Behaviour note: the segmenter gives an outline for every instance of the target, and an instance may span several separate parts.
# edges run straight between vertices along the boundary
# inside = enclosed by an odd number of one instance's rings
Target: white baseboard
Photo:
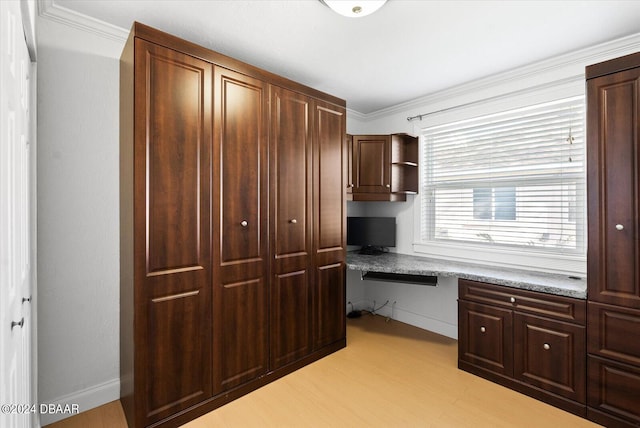
[[[376,311],[376,314],[387,317],[426,330],[454,339],[458,340],[458,328],[457,324],[453,325],[434,318],[431,318],[422,314],[419,314],[396,307],[394,308],[388,305]]]
[[[83,412],[116,400],[120,399],[120,379],[117,378],[112,380],[60,397],[52,401],[43,404],[61,405],[63,408],[67,405],[78,405],[79,412]],[[63,419],[73,416],[73,414],[65,413],[40,413],[40,422],[41,426],[45,426]]]

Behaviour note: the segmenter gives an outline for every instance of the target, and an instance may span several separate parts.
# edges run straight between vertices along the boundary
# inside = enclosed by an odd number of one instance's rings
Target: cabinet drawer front
[[[578,299],[512,288],[468,280],[459,279],[459,298],[472,301],[513,309],[518,311],[576,323],[584,325],[586,321],[586,302]]]
[[[585,339],[586,335],[585,328],[577,325],[516,313],[514,317],[514,378],[582,403],[586,403],[585,375],[586,355]]]
[[[512,312],[510,310],[492,307],[468,302],[459,302],[459,329],[460,333],[459,344],[459,359],[503,375],[512,376],[513,372],[512,344],[513,330]]]
[[[640,407],[637,402],[640,395],[640,368],[617,363],[595,357],[589,357],[588,364],[588,376],[590,380],[588,394],[588,407],[625,419],[634,424],[640,424]]]
[[[599,304],[590,302],[588,324],[589,338],[588,353],[594,354],[631,364],[640,365],[640,311],[636,310]]]

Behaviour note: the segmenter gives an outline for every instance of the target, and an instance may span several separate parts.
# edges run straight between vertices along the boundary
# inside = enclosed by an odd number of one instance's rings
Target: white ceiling
[[[52,0],[55,7],[66,8],[128,30],[134,20],[152,26],[233,57],[345,99],[350,109],[366,114],[464,83],[573,51],[640,32],[640,1],[443,1],[391,0],[376,13],[362,18],[348,18],[337,15],[317,0],[126,0]]]

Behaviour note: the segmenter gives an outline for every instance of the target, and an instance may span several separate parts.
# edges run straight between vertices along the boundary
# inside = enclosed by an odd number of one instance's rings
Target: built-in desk
[[[387,253],[379,255],[364,255],[349,251],[347,255],[347,268],[353,270],[358,270],[364,273],[375,273],[401,274],[430,277],[454,277],[489,283],[527,290],[582,299],[586,299],[586,278],[577,278],[566,275],[543,273],[500,267],[491,267],[469,263],[458,262],[393,253]],[[399,275],[397,281],[403,281]],[[406,281],[404,282],[417,283],[414,281]],[[375,274],[372,279],[377,279]]]

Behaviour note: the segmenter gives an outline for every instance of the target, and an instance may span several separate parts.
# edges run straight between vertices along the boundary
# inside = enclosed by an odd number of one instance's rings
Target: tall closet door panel
[[[210,192],[212,120],[212,64],[137,39],[135,62],[135,188],[134,212],[135,230],[144,231],[143,239],[136,237],[134,244],[136,281],[142,285],[136,289],[136,311],[141,314],[134,327],[138,348],[136,388],[147,391],[144,414],[150,423],[212,396],[211,371],[211,267]]]
[[[309,281],[309,275],[307,269],[299,271],[279,274],[275,274],[271,284],[272,301],[271,308],[271,368],[276,369],[301,358],[311,353],[311,334],[310,327],[311,315]]]
[[[316,101],[314,111],[314,230],[313,253],[314,275],[313,306],[313,347],[315,349],[345,338],[345,295],[346,217],[345,188],[347,168],[345,162],[347,158],[344,140],[346,133],[345,126],[345,112],[343,108],[323,102]]]
[[[214,345],[216,360],[214,367],[214,384],[217,392],[225,390],[256,378],[268,370],[268,297],[266,281],[268,269],[268,204],[268,168],[267,85],[263,82],[223,68],[216,68],[214,80],[214,186],[214,211],[213,222],[218,235],[214,237],[214,261],[219,268],[214,275]]]
[[[270,287],[271,335],[271,369],[281,367],[306,355],[311,352],[310,328],[311,318],[309,269],[311,252],[312,196],[312,140],[311,125],[312,99],[289,90],[271,86],[270,172],[270,203],[272,275]]]
[[[637,184],[640,180],[640,115],[638,111],[640,103],[640,69],[632,70],[588,80],[588,119],[589,127],[588,142],[589,163],[597,166],[590,169],[588,177],[590,192],[588,214],[590,219],[589,226],[589,299],[605,303],[617,304],[640,308],[640,267],[639,210],[640,190]]]

